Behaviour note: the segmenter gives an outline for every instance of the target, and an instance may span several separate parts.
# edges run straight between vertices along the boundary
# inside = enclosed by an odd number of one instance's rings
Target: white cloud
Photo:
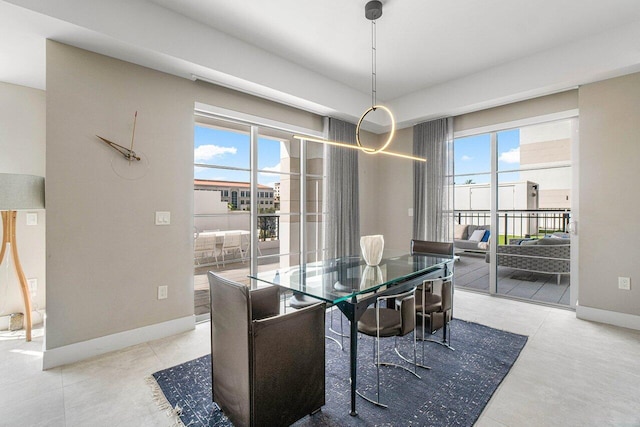
[[[270,167],[266,167],[262,168],[263,170],[263,172],[272,172],[279,173],[281,170],[281,163],[279,163],[274,166]]]
[[[512,164],[515,163],[519,163],[520,161],[520,147],[516,147],[518,148],[513,148],[508,151],[501,153],[498,160],[503,162]]]
[[[473,159],[472,157],[465,155],[464,154],[461,158],[462,161],[469,161]]]
[[[209,144],[211,145],[202,145],[194,149],[194,158],[196,162],[210,160],[217,156],[220,156],[226,154],[237,154],[237,147],[223,147],[215,145]]]

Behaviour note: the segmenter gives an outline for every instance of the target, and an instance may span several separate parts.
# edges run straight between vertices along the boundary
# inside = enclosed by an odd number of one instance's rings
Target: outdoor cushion
[[[455,224],[454,231],[454,239],[457,240],[461,240],[466,238],[467,234],[468,224]]]
[[[569,245],[570,243],[570,239],[558,238],[544,238],[538,240],[538,245]]]
[[[485,230],[475,230],[469,238],[468,241],[480,242],[484,236],[485,232]]]
[[[527,246],[534,245],[538,245],[539,240],[535,239],[530,239],[532,240],[522,240],[520,243],[521,246]]]
[[[457,249],[466,250],[476,250],[480,249],[485,250],[486,248],[487,243],[465,240],[458,240],[460,241],[455,241],[455,246]]]

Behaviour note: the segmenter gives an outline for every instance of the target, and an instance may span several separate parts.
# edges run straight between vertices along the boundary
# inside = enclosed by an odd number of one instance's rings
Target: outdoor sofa
[[[454,253],[465,252],[474,252],[485,253],[488,251],[490,238],[489,231],[490,225],[459,224],[455,224],[454,237]],[[479,232],[474,234],[477,230],[481,230]]]
[[[515,269],[538,273],[553,274],[557,275],[557,282],[559,286],[563,274],[569,275],[570,271],[570,239],[556,236],[550,236],[539,239],[510,239],[509,245],[499,245],[497,248],[497,262],[498,266],[507,267]],[[488,264],[490,256],[488,252],[484,257]]]

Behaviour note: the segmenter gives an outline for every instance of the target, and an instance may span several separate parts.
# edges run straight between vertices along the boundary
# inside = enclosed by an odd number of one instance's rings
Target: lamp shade
[[[45,209],[45,192],[44,177],[22,174],[4,174],[0,173],[0,211],[32,209]]]

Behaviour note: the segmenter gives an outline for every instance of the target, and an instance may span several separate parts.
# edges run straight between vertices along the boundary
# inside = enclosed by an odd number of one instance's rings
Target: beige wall
[[[52,349],[193,315],[193,252],[192,241],[193,209],[193,152],[194,102],[201,102],[317,130],[322,129],[322,119],[315,115],[208,84],[197,83],[54,42],[47,41],[47,154],[47,314],[46,349]],[[111,167],[111,161],[120,161],[114,151],[96,139],[96,133],[126,146],[130,143],[133,115],[138,110],[135,147],[149,157],[149,172],[140,180],[128,181],[116,176]],[[154,226],[154,211],[171,211],[171,226]],[[156,300],[158,285],[169,285],[168,300]]]
[[[580,237],[580,275],[579,302],[581,306],[640,316],[640,265],[637,260],[640,227],[636,226],[640,202],[637,187],[640,180],[640,170],[637,165],[640,158],[640,73],[582,86],[579,93],[580,120],[579,177],[580,222],[578,226]],[[617,276],[631,277],[631,291],[618,290]]]
[[[413,161],[405,159],[381,155],[376,155],[372,170],[368,168],[361,172],[361,178],[363,173],[367,173],[369,180],[375,183],[375,189],[370,189],[373,193],[370,197],[373,205],[368,207],[375,213],[375,234],[383,234],[385,239],[385,248],[409,251],[410,242],[413,231],[413,217],[409,217],[408,210],[413,207]],[[412,153],[413,148],[413,127],[398,130],[389,150],[404,153]],[[362,217],[366,217],[363,210],[363,206],[361,203],[361,211]],[[361,160],[365,154],[360,154]],[[363,164],[368,166],[368,162]],[[363,226],[361,222],[361,231]]]
[[[567,91],[488,109],[461,115],[454,118],[454,132],[462,131],[514,121],[561,112],[567,111],[578,108],[578,90]]]
[[[46,160],[47,168],[47,350],[186,316],[193,315],[192,241],[193,114],[194,102],[201,102],[317,130],[322,129],[321,117],[216,86],[192,82],[54,42],[47,42]],[[633,199],[617,200],[612,188],[634,182],[638,147],[633,141],[640,131],[637,120],[620,121],[620,117],[638,117],[639,79],[636,75],[590,85],[580,89],[581,129],[581,241],[580,276],[584,278],[580,292],[580,304],[638,315],[637,291],[624,292],[615,290],[617,275],[636,277],[632,256],[637,238],[634,227],[611,227],[610,210],[625,224],[635,224],[631,217],[636,209]],[[361,154],[361,234],[384,234],[387,248],[407,249],[413,222],[407,211],[413,205],[411,161]],[[125,143],[130,139],[133,112],[137,110],[136,148],[144,152],[151,162],[147,175],[139,181],[125,181],[114,174],[110,165],[115,154],[94,138],[96,133]],[[393,145],[395,151],[412,151],[412,128],[399,131]],[[153,219],[156,210],[171,211],[172,225],[165,227],[154,226]],[[169,285],[169,299],[156,300],[158,285]],[[577,91],[571,91],[560,105],[574,106]],[[455,129],[480,122],[469,115]],[[615,145],[615,151],[603,140]]]
[[[0,82],[0,173],[15,173],[45,176],[45,115],[45,91]],[[38,287],[36,294],[32,299],[34,311],[33,323],[42,323],[42,314],[45,304],[45,210],[37,210],[38,222],[37,226],[26,226],[26,212],[22,211],[18,212],[16,234],[20,260],[27,279],[36,278]],[[5,327],[4,317],[10,314],[24,311],[24,305],[19,282],[14,270],[13,263],[9,263],[9,254],[6,254],[0,268],[0,328]],[[0,240],[2,235],[0,228]]]

